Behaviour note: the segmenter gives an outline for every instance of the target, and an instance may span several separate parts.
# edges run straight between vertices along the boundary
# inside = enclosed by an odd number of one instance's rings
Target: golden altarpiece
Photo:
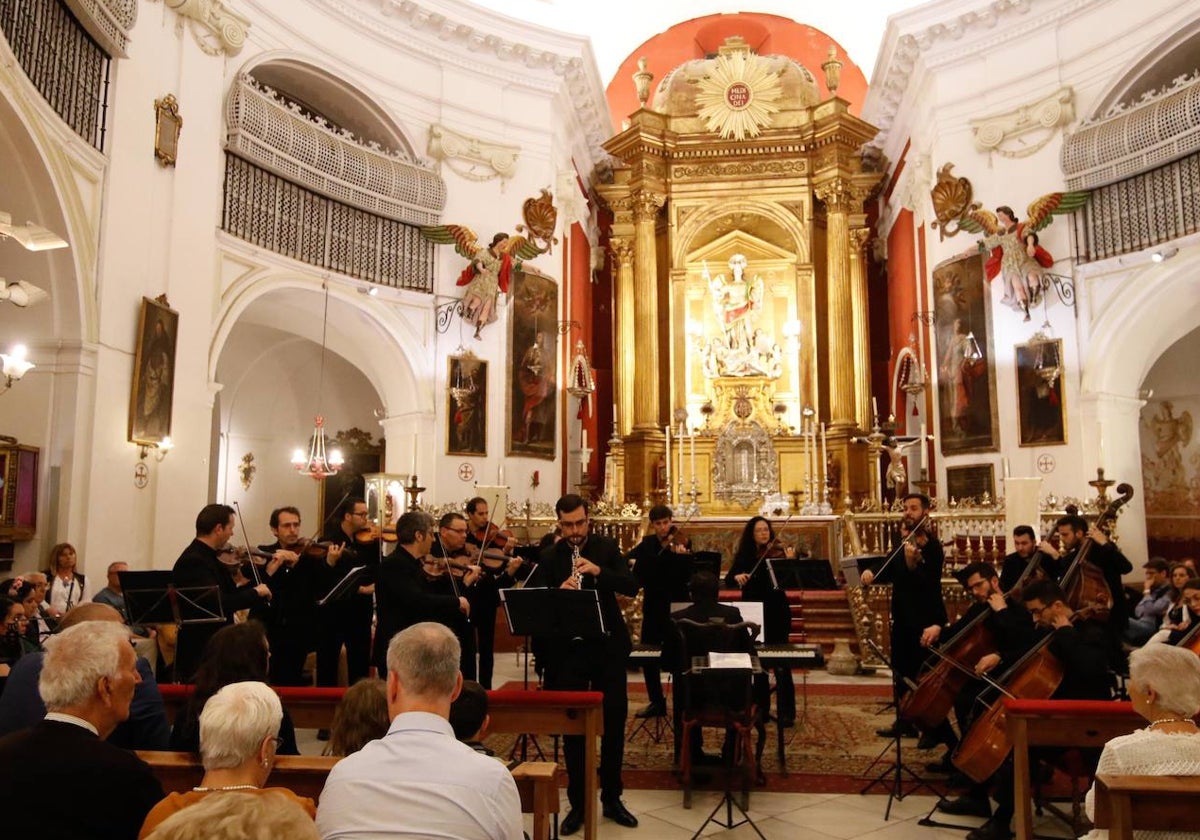
[[[848,112],[848,102],[835,97],[840,64],[833,56],[822,66],[832,97],[822,101],[814,74],[787,56],[757,56],[741,38],[730,38],[715,57],[685,62],[661,79],[648,106],[651,75],[644,65],[634,78],[642,106],[605,146],[618,164],[597,191],[614,215],[610,243],[615,273],[615,390],[617,417],[606,496],[615,502],[669,499],[708,518],[744,518],[776,494],[794,507],[827,500],[838,510],[846,496],[860,500],[869,488],[866,447],[853,441],[870,423],[868,307],[864,248],[869,233],[863,207],[882,177],[862,167],[861,149],[877,130]],[[668,424],[671,428],[673,465],[668,493],[662,476]],[[675,435],[683,428],[697,431],[680,450]],[[820,424],[825,423],[826,471],[822,469]],[[815,420],[817,435],[802,434]],[[824,475],[827,493],[817,489]]]

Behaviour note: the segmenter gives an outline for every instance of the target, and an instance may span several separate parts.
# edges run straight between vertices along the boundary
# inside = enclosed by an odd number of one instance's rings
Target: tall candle
[[[588,444],[587,429],[583,427],[582,432],[582,438],[581,449],[586,449]]]
[[[877,405],[877,398],[873,396],[872,399],[872,420],[877,423],[879,415]]]
[[[810,497],[814,494],[815,475],[816,470],[815,463],[815,454],[813,444],[813,422],[812,418],[806,418],[804,422],[805,427],[804,432],[804,447],[806,459],[806,478]]]
[[[682,422],[678,438],[678,486],[679,492],[677,502],[682,502],[682,497],[683,485],[685,478],[685,464],[684,451],[685,442],[684,438],[685,432]]]
[[[1097,465],[1099,469],[1104,469],[1105,465],[1104,438],[1104,422],[1099,422],[1099,432],[1098,455]]]
[[[414,432],[413,441],[413,449],[412,460],[411,475],[417,475],[418,448],[418,436],[416,432]]]
[[[498,485],[503,486],[504,484],[504,466],[502,462],[498,467]]]
[[[826,437],[826,430],[825,423],[821,422],[821,433],[820,470],[820,475],[819,492],[823,502],[824,496],[826,481],[827,458]]]
[[[690,433],[690,449],[691,473],[693,482],[696,482],[695,440],[696,434],[693,428]]]
[[[666,483],[667,497],[670,498],[671,476],[671,437],[670,424],[665,427],[666,443],[665,449],[666,469]]]
[[[925,421],[922,417],[919,427],[919,454],[920,458],[919,467],[927,469],[929,465],[926,459],[926,442],[927,438]]]
[[[1010,477],[1010,467],[1009,460],[1006,456],[1003,459],[1003,477],[1006,479]]]

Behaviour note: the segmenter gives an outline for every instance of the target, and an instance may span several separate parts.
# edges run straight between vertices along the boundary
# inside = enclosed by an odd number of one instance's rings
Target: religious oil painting
[[[509,325],[506,424],[506,455],[553,459],[555,455],[556,431],[556,369],[558,326],[558,287],[554,280],[530,267],[514,271]]]
[[[448,360],[447,391],[447,412],[448,422],[446,455],[486,456],[487,402],[487,362],[472,355],[451,356]]]
[[[934,298],[934,317],[938,378],[938,407],[941,424],[941,450],[944,455],[996,451],[999,443],[997,416],[994,354],[992,345],[989,289],[984,279],[982,255],[973,254],[950,259],[938,265],[933,272]]]
[[[1062,352],[1062,339],[1040,339],[1015,346],[1019,418],[1019,446],[1037,446],[1067,444],[1063,381]]]
[[[137,444],[157,445],[170,436],[171,426],[176,349],[179,316],[177,312],[169,308],[164,295],[157,299],[143,298],[139,317],[129,412],[128,439]]]
[[[971,499],[981,503],[985,495],[991,500],[995,500],[994,468],[990,463],[947,468],[947,496],[953,500]]]

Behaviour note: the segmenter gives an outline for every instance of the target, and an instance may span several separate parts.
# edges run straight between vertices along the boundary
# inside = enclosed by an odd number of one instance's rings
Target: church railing
[[[129,34],[137,20],[137,0],[65,0],[67,6],[77,15],[80,22],[92,35],[111,57],[126,58],[130,38]]]
[[[63,0],[0,0],[0,28],[23,71],[51,108],[84,140],[99,150],[104,150],[111,58]],[[97,5],[119,11],[128,5],[122,0],[114,0]]]
[[[335,201],[227,152],[222,227],[227,233],[274,252],[308,264],[378,284],[428,293],[433,289],[434,245],[420,236],[418,227]]]

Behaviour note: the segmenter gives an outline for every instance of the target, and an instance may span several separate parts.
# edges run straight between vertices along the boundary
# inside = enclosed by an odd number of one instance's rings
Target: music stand
[[[337,582],[326,595],[317,601],[318,606],[322,607],[334,602],[342,601],[350,595],[357,592],[357,587],[359,580],[367,567],[365,565],[352,567],[343,578]]]
[[[895,755],[894,760],[877,776],[873,779],[860,791],[860,795],[865,793],[877,785],[890,783],[890,791],[884,817],[885,821],[889,819],[893,800],[901,800],[907,795],[924,788],[937,796],[937,791],[917,773],[903,763],[901,755],[900,712],[900,697],[899,682],[895,677],[895,669],[891,658],[870,638],[864,640],[876,655],[889,664],[893,672],[893,704],[895,708],[892,743],[886,745],[863,773],[861,779],[869,778],[870,771],[879,764],[889,752],[894,749]],[[908,774],[915,785],[908,793],[903,790],[904,774]]]
[[[118,572],[126,604],[126,617],[130,624],[174,624],[180,631],[184,626],[224,625],[226,621],[221,600],[220,587],[215,585],[198,587],[176,587],[173,582],[173,572],[166,570]],[[172,665],[172,681],[177,678],[178,654]]]

